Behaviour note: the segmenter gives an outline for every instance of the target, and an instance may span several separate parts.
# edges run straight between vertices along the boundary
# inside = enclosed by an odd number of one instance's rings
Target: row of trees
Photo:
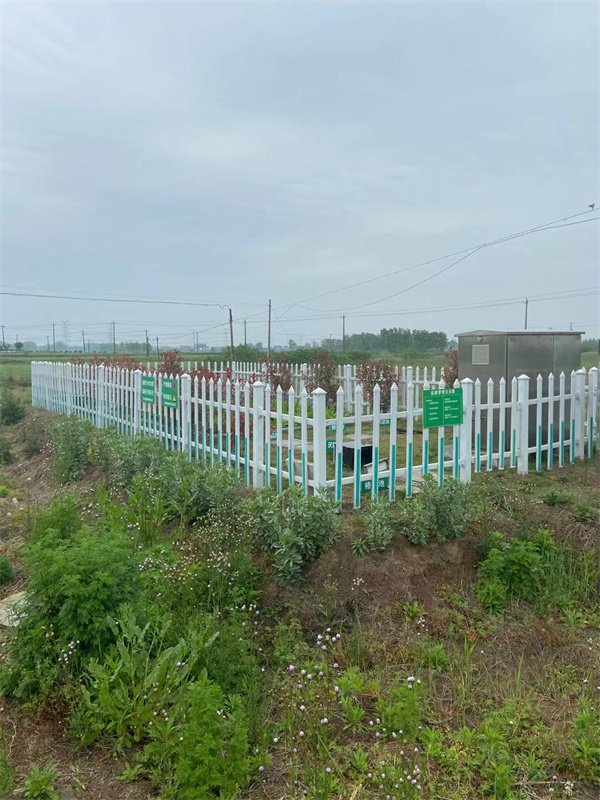
[[[378,334],[365,332],[358,334],[351,334],[346,336],[345,349],[370,352],[405,352],[410,349],[421,352],[442,351],[446,350],[451,343],[448,338],[447,334],[441,331],[429,331],[420,329],[398,328],[383,328]],[[322,346],[333,351],[342,351],[343,347],[342,339],[329,338],[323,341]]]

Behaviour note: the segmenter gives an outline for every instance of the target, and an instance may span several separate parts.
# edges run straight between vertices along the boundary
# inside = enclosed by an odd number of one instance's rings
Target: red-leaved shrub
[[[395,368],[393,365],[382,361],[369,361],[364,359],[359,366],[357,370],[357,378],[362,385],[365,399],[371,406],[373,402],[373,390],[378,383],[380,389],[380,411],[389,413],[390,407],[391,388],[396,379]]]
[[[446,363],[444,367],[444,379],[446,387],[453,387],[454,383],[458,378],[458,349],[449,349],[446,354]]]

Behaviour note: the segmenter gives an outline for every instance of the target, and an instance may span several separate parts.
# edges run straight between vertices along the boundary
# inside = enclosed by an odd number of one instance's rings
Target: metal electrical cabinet
[[[530,399],[536,398],[537,389],[537,376],[542,375],[544,398],[548,393],[548,375],[553,372],[555,383],[555,395],[558,391],[560,373],[564,371],[566,391],[570,391],[571,372],[581,367],[581,331],[539,331],[529,330],[507,331],[476,330],[457,334],[459,346],[459,357],[458,361],[459,379],[470,378],[475,381],[478,377],[482,385],[482,404],[487,402],[487,383],[490,377],[494,382],[494,403],[499,400],[499,380],[504,377],[506,381],[506,398],[510,400],[512,379],[522,374],[530,376]],[[530,435],[535,436],[535,406],[530,407]],[[544,407],[542,436],[546,437],[548,423],[546,405]],[[567,418],[570,413],[570,406],[567,400],[565,411]],[[559,430],[555,423],[554,430]]]

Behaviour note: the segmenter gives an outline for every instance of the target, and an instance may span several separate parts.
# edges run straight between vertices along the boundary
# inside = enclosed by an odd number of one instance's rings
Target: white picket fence
[[[160,439],[167,450],[182,452],[189,459],[223,463],[236,471],[245,485],[274,487],[278,493],[294,482],[310,492],[328,487],[340,503],[350,501],[357,508],[363,495],[395,497],[399,485],[410,497],[422,475],[433,474],[441,485],[447,475],[467,483],[474,473],[512,468],[525,475],[530,468],[541,471],[593,456],[599,401],[598,369],[594,368],[565,375],[536,378],[535,391],[530,393],[530,379],[526,374],[495,386],[491,378],[486,387],[467,378],[454,384],[463,388],[462,425],[424,429],[415,380],[407,380],[404,397],[394,382],[382,410],[382,389],[376,385],[367,414],[360,382],[351,391],[353,412],[348,413],[347,390],[342,383],[332,405],[322,389],[284,392],[260,381],[199,379],[188,374],[172,376],[86,364],[32,362],[32,401],[35,406],[88,420],[100,428],[114,426],[121,434],[133,437],[151,436]],[[177,392],[174,407],[169,407],[164,380],[172,380]],[[154,389],[154,402],[143,402],[142,379]],[[420,389],[444,388],[444,383],[424,380]],[[530,417],[535,420],[530,432]]]

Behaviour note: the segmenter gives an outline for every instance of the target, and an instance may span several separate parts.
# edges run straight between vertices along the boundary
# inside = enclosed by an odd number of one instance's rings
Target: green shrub
[[[149,483],[153,491],[160,489],[166,518],[179,517],[184,523],[191,523],[209,512],[233,501],[237,491],[236,473],[220,463],[210,467],[202,462],[189,462],[183,454],[167,452],[159,441],[150,438],[128,439],[111,430],[95,431],[89,449],[89,457],[92,463],[100,467],[111,482],[129,489],[133,496],[141,490],[140,480]]]
[[[183,741],[179,747],[175,773],[179,784],[178,795],[183,800],[212,800],[216,791],[221,797],[233,795],[248,782],[254,763],[248,752],[248,730],[239,699],[235,697],[226,702],[220,687],[210,682],[204,674],[191,689],[188,721],[181,731]]]
[[[45,428],[41,420],[32,420],[27,426],[23,433],[24,453],[27,458],[31,458],[42,452],[46,442]]]
[[[20,421],[24,416],[25,412],[24,403],[16,397],[10,390],[5,388],[0,395],[0,425],[4,426],[14,424]]]
[[[311,496],[305,495],[300,487],[291,487],[278,496],[267,488],[247,503],[252,528],[264,549],[272,554],[275,571],[281,581],[285,583],[298,579],[304,565],[317,557],[333,543],[337,535],[336,514],[336,503],[326,494]]]
[[[51,436],[53,447],[53,469],[55,478],[59,483],[63,484],[80,479],[83,475],[88,464],[88,451],[94,429],[90,422],[73,417],[67,417],[57,421],[51,429]]]
[[[61,539],[68,539],[82,527],[78,500],[75,494],[65,494],[57,498],[47,510],[39,512],[33,519],[30,530],[30,539],[33,540],[45,535],[51,530]]]
[[[83,528],[64,538],[59,531],[51,529],[36,538],[24,548],[25,566],[29,576],[27,599],[16,634],[10,644],[6,666],[0,678],[0,690],[17,698],[48,694],[60,680],[60,675],[70,671],[91,655],[98,656],[114,641],[114,634],[107,617],[116,614],[123,603],[134,602],[141,598],[140,573],[129,542],[122,533],[107,532],[100,535]]]
[[[12,462],[14,458],[11,444],[4,436],[0,436],[0,465],[4,465],[8,464]]]
[[[12,569],[10,561],[6,556],[0,557],[0,586],[11,582],[13,575]]]
[[[404,501],[402,508],[404,515],[405,535],[411,543],[423,545],[433,538],[440,542],[444,542],[462,536],[469,528],[473,520],[473,491],[470,484],[462,484],[454,480],[445,481],[440,487],[432,476],[426,476],[423,481],[422,490],[412,501]]]
[[[133,601],[140,596],[139,570],[127,539],[119,533],[108,532],[101,535],[84,528],[65,541],[53,530],[25,548],[25,565],[29,574],[27,616],[37,616],[53,622],[57,641],[66,644],[77,640],[81,651],[99,653],[113,637],[107,621],[107,615],[116,613],[122,604]]]
[[[52,763],[43,768],[38,767],[34,762],[31,766],[29,775],[24,780],[23,796],[27,798],[42,800],[59,800],[59,794],[54,785],[60,776],[60,773],[56,764]]]
[[[363,518],[366,530],[364,541],[368,549],[379,551],[381,552],[387,549],[393,538],[395,533],[393,522],[394,518],[393,507],[390,503],[387,498],[381,498],[376,502],[372,502],[364,514]]]
[[[7,497],[10,492],[10,490],[8,486],[4,485],[0,485],[0,498],[2,498]]]
[[[91,463],[101,468],[108,478],[122,486],[129,486],[134,476],[147,472],[153,473],[169,456],[161,442],[151,437],[146,437],[134,440],[124,437],[114,428],[95,431],[89,450],[89,456]]]

